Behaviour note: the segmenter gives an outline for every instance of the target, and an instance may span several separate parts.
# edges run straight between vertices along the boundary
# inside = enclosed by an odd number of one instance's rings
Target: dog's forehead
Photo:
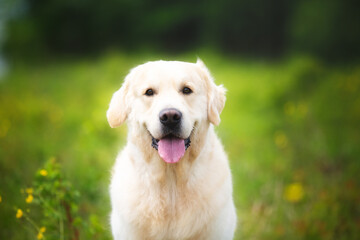
[[[157,61],[153,62],[149,62],[139,66],[134,69],[136,77],[135,77],[134,81],[144,83],[148,82],[154,84],[164,84],[172,82],[178,82],[189,81],[195,78],[195,79],[199,78],[199,69],[197,65],[192,63],[183,62],[175,61]]]

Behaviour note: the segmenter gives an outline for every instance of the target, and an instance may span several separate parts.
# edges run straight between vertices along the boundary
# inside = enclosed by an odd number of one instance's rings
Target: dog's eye
[[[147,89],[145,93],[146,96],[150,96],[154,95],[154,91],[151,89]]]
[[[192,93],[193,92],[190,88],[186,87],[185,86],[182,90],[183,95],[184,94],[188,94],[187,95]]]

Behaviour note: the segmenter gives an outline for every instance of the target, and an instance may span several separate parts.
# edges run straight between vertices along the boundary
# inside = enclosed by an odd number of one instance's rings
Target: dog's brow
[[[181,86],[181,90],[183,87],[188,87],[194,91],[195,87],[195,84],[192,82],[188,80],[186,81],[184,81]]]
[[[140,91],[141,95],[145,93],[148,89],[152,89],[154,92],[155,93],[159,92],[158,91],[158,88],[153,85],[145,85],[145,86],[140,88]]]

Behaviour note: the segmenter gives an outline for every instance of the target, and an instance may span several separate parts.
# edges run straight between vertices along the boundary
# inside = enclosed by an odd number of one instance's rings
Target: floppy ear
[[[128,110],[127,97],[126,97],[128,89],[128,85],[125,81],[121,88],[113,94],[112,98],[107,111],[107,118],[109,125],[113,128],[120,126],[126,119],[128,114]]]
[[[210,73],[203,62],[198,58],[196,63],[202,70],[204,74],[203,74],[206,81],[207,88],[208,94],[207,92],[208,104],[208,118],[211,123],[217,126],[220,122],[220,114],[222,111],[224,107],[226,99],[225,95],[226,91],[226,89],[221,85],[217,86],[214,82],[213,78],[212,78]]]
[[[208,117],[209,121],[215,125],[218,125],[220,122],[220,114],[222,111],[224,107],[226,99],[225,94],[226,90],[222,85],[218,86],[217,86],[213,83],[212,89],[208,96],[209,100],[208,105]]]

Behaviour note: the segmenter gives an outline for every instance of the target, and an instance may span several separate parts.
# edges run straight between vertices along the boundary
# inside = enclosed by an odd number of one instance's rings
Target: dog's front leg
[[[134,235],[134,232],[131,227],[120,215],[116,210],[117,209],[113,209],[111,215],[111,223],[112,233],[114,240],[134,240],[138,238]]]

